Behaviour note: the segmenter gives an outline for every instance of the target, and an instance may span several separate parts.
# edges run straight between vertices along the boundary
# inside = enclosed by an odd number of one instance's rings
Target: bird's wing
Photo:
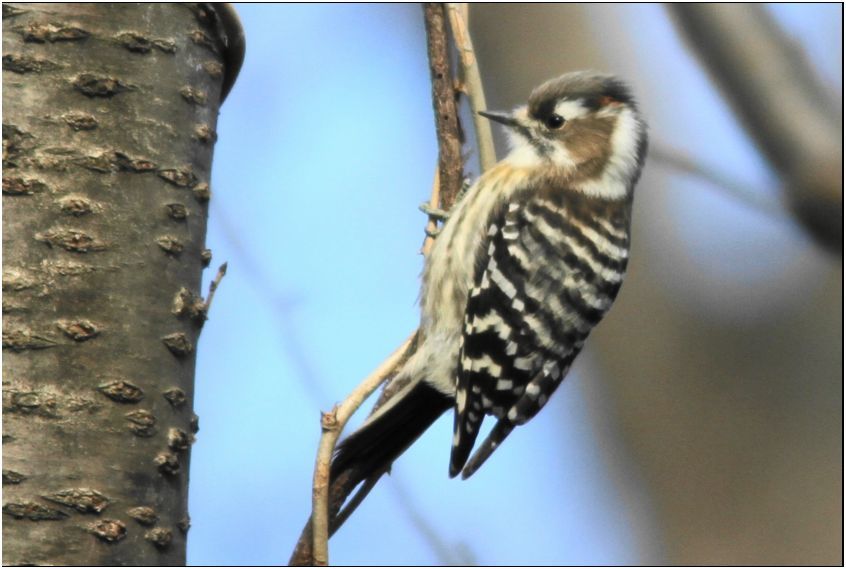
[[[469,477],[517,425],[524,423],[540,410],[564,377],[590,331],[607,311],[618,291],[628,256],[628,214],[616,220],[562,191],[513,201],[504,205],[491,221],[487,233],[488,245],[479,262],[466,307],[458,373],[453,443],[449,473],[454,476],[464,468],[463,477]],[[494,415],[499,421],[469,464],[465,467],[485,414]]]

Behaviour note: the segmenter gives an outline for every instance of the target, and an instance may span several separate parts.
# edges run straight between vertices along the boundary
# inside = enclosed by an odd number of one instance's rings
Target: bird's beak
[[[519,124],[516,119],[509,114],[488,112],[486,111],[478,111],[478,114],[488,119],[510,127],[515,127]]]

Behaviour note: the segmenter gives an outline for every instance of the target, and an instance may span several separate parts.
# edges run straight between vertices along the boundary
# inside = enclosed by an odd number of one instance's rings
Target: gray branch
[[[765,156],[785,180],[786,198],[797,218],[810,233],[830,250],[842,252],[843,234],[842,205],[842,118],[823,85],[816,76],[801,50],[779,27],[764,7],[756,4],[674,4],[669,7],[680,30],[687,39],[692,50],[700,57],[749,133]]]

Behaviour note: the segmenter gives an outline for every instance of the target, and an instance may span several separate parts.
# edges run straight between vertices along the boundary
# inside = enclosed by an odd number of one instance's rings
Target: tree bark
[[[177,565],[185,562],[189,449],[198,425],[192,409],[196,341],[207,310],[200,296],[201,273],[211,258],[204,248],[212,152],[223,74],[221,37],[216,31],[214,12],[200,4],[3,4],[3,244],[5,257],[3,271],[3,495],[3,563],[9,565]]]
[[[461,189],[463,181],[463,158],[461,154],[462,138],[458,117],[455,86],[452,79],[450,64],[446,11],[444,3],[424,3],[424,21],[426,29],[427,48],[432,86],[432,94],[439,153],[439,172],[440,194],[442,204],[450,204],[454,203]]]

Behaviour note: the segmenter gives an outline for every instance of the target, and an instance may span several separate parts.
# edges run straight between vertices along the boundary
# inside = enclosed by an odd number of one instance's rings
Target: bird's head
[[[511,151],[504,161],[515,167],[531,169],[542,175],[561,179],[570,187],[588,194],[608,198],[622,198],[630,194],[643,166],[647,144],[646,125],[627,86],[616,77],[592,72],[573,72],[545,82],[533,91],[527,104],[508,113],[479,112],[484,116],[508,127]]]

